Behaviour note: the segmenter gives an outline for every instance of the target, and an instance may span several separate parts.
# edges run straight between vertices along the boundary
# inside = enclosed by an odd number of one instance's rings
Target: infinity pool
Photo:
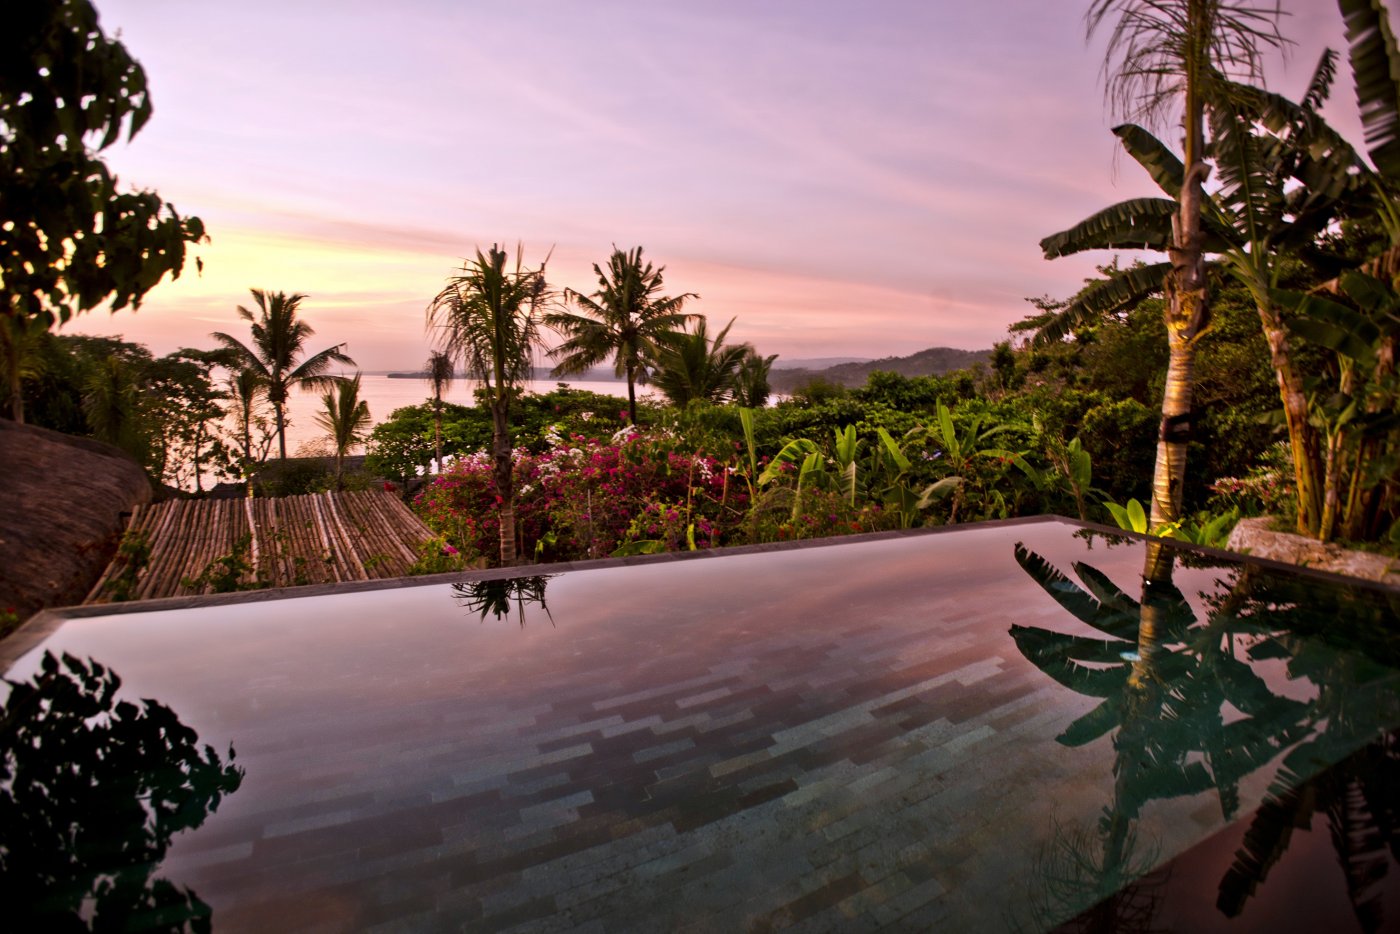
[[[1144,544],[1059,521],[1031,521],[658,560],[533,569],[526,579],[488,576],[300,596],[243,595],[174,608],[148,604],[66,611],[33,623],[12,643],[0,789],[0,895],[28,926],[47,913],[157,927],[211,918],[215,930],[815,930],[850,929],[1043,930],[1141,923],[1201,930],[1319,914],[1335,931],[1400,924],[1399,847],[1400,593],[1182,552],[1168,580],[1143,586]]]

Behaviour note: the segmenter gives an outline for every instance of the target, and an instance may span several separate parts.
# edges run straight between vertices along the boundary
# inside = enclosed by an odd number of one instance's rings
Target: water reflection
[[[459,605],[478,613],[483,621],[489,611],[496,620],[510,616],[513,608],[522,629],[526,623],[526,606],[536,604],[544,611],[552,627],[554,623],[545,599],[547,582],[557,575],[538,575],[527,577],[519,577],[458,583],[452,585],[452,592]]]
[[[39,673],[29,682],[4,681],[9,693],[0,709],[0,898],[10,930],[208,930],[211,911],[193,892],[155,875],[174,834],[199,827],[242,782],[243,770],[233,765],[234,751],[229,749],[227,764],[166,706],[149,699],[135,703],[115,698],[121,679],[99,663],[45,653]]]
[[[1374,883],[1387,872],[1387,848],[1395,853],[1395,743],[1366,745],[1400,721],[1400,695],[1394,601],[1372,592],[1354,591],[1255,569],[1229,568],[1213,593],[1200,595],[1206,611],[1200,619],[1173,582],[1173,552],[1158,545],[1149,545],[1140,598],[1133,599],[1093,566],[1075,562],[1076,582],[1018,543],[1016,561],[1047,594],[1096,635],[1078,636],[1036,627],[1013,626],[1010,633],[1024,656],[1059,684],[1102,702],[1066,728],[1056,741],[1073,748],[1112,736],[1114,791],[1094,829],[1055,826],[1053,842],[1042,851],[1033,902],[1039,922],[1050,924],[1076,914],[1074,930],[1144,930],[1152,927],[1155,899],[1135,882],[1156,858],[1139,850],[1138,823],[1150,801],[1210,793],[1227,823],[1240,816],[1240,781],[1282,755],[1282,764],[1241,850],[1221,884],[1217,907],[1227,916],[1237,916],[1288,845],[1290,829],[1315,810],[1326,810],[1333,825],[1354,908],[1366,931],[1380,928],[1380,903]],[[1355,758],[1372,766],[1380,756],[1386,781],[1351,776],[1345,764]],[[1325,767],[1336,763],[1318,787],[1306,785]]]

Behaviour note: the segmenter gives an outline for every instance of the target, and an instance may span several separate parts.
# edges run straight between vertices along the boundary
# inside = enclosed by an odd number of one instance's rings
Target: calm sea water
[[[367,402],[374,425],[387,420],[395,409],[425,402],[431,397],[430,385],[426,380],[397,378],[391,379],[384,375],[363,374],[360,397]],[[293,454],[302,443],[319,441],[325,434],[316,424],[315,414],[322,409],[321,393],[294,391],[289,399],[288,414],[291,422],[287,431],[288,454]],[[579,380],[566,383],[572,388],[626,399],[626,383],[617,381]],[[454,381],[444,399],[449,402],[465,405],[474,405],[475,381],[459,379]],[[538,380],[532,384],[532,391],[542,393],[555,389],[558,381]],[[641,398],[649,391],[639,386],[637,397]]]

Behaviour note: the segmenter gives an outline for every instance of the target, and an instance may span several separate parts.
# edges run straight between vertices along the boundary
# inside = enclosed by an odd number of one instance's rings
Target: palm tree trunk
[[[1186,457],[1189,437],[1195,349],[1194,335],[1189,334],[1189,328],[1175,326],[1176,311],[1168,311],[1169,359],[1162,406],[1162,416],[1153,481],[1150,528],[1155,530],[1162,525],[1176,521],[1180,517],[1183,497]]]
[[[279,449],[280,459],[285,461],[287,457],[285,438],[285,428],[283,407],[284,403],[274,403],[276,426],[279,444]]]
[[[637,420],[637,414],[635,390],[635,365],[629,361],[626,370],[628,388],[629,418],[630,424],[635,427]]]
[[[441,396],[435,397],[434,410],[435,444],[435,473],[441,474],[442,454],[441,409]]]
[[[1293,364],[1281,316],[1271,301],[1260,299],[1256,303],[1264,335],[1270,351],[1271,364],[1276,374],[1287,426],[1294,472],[1297,509],[1297,532],[1316,537],[1321,531],[1322,493],[1319,483],[1320,450],[1316,430],[1308,420],[1308,405],[1302,381]]]
[[[508,429],[508,419],[505,400],[493,400],[491,407],[493,426],[493,468],[495,486],[500,500],[498,508],[500,523],[499,541],[501,566],[513,566],[517,559],[517,548],[515,534],[515,510],[513,480],[512,447]]]
[[[1169,361],[1163,400],[1163,413],[1154,472],[1150,524],[1151,530],[1181,518],[1187,446],[1191,432],[1190,418],[1195,342],[1205,329],[1209,311],[1201,228],[1203,194],[1202,185],[1208,169],[1201,160],[1204,152],[1204,106],[1194,72],[1188,68],[1184,116],[1186,173],[1179,197],[1179,210],[1174,219],[1173,244],[1169,252],[1172,269],[1165,284],[1168,300],[1165,314],[1169,348]],[[1188,30],[1200,30],[1202,13],[1192,5]]]

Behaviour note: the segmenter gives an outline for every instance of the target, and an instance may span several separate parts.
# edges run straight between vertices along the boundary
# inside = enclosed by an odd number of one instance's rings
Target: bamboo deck
[[[147,532],[151,549],[150,559],[130,598],[135,599],[196,595],[208,590],[187,585],[217,559],[233,552],[241,537],[250,536],[244,559],[255,569],[256,578],[271,587],[381,579],[404,576],[417,557],[416,548],[433,533],[391,492],[376,490],[322,493],[280,498],[176,500],[136,507],[127,530]],[[85,603],[108,602],[103,590],[120,568],[113,562],[89,594]]]

